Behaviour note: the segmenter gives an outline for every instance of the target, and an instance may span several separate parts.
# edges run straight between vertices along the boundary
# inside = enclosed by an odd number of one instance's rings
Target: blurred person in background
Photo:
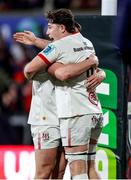
[[[0,124],[1,122],[0,129],[0,144],[4,145],[8,144],[17,145],[15,144],[20,144],[22,142],[21,137],[22,129],[20,128],[16,128],[12,126],[11,125],[11,117],[16,114],[21,113],[22,109],[20,102],[21,102],[20,96],[18,94],[18,89],[17,85],[13,82],[10,82],[6,88],[5,85],[3,89],[0,93]],[[8,135],[7,133],[8,131]]]
[[[21,51],[21,46],[19,49],[18,47],[18,43],[16,47],[15,44],[8,44],[3,36],[3,34],[1,34],[0,41],[0,120],[1,124],[0,129],[0,144],[22,144],[23,142],[23,131],[24,127],[21,122],[20,117],[21,115],[25,115],[29,109],[25,104],[25,100],[23,104],[23,99],[26,99],[27,92],[26,95],[22,92],[24,89],[23,84],[25,84],[25,80],[23,72],[23,68],[25,64],[26,62],[27,64],[29,58],[25,56],[25,50]],[[18,117],[17,118],[16,126],[13,122],[14,122],[14,117]],[[6,128],[9,133],[7,136],[5,129]],[[29,103],[29,99],[28,102],[28,106],[30,106]],[[30,95],[31,97],[31,92]]]
[[[7,76],[12,78],[15,68],[14,70],[14,60],[11,54],[7,45],[1,35],[0,40],[0,70],[3,70],[7,75]]]
[[[14,79],[14,75],[16,71],[16,64],[14,59],[10,52],[10,51],[9,47],[8,47],[3,39],[1,39],[0,44],[0,78],[0,84],[1,100],[4,100],[0,102],[2,103],[3,101],[3,105],[0,106],[4,108],[4,104],[5,104],[5,107],[8,108],[7,113],[10,112],[9,114],[15,112],[20,112],[21,110],[20,106],[18,106],[18,98],[19,89],[17,84],[15,80]],[[13,106],[13,105],[17,104],[17,105],[14,109]],[[4,92],[6,92],[6,96],[5,97],[4,94]],[[14,110],[12,112],[12,107]],[[5,112],[3,109],[3,113]],[[10,106],[10,108],[7,107]],[[3,95],[4,97],[3,99]],[[9,103],[8,101],[9,99]],[[12,106],[11,104],[12,102]]]

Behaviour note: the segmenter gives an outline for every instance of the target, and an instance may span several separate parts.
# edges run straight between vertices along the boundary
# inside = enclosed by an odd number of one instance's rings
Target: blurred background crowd
[[[81,10],[84,9],[90,9],[94,8],[96,9],[100,8],[100,6],[101,0],[38,0],[12,0],[1,0],[0,3],[0,10],[3,11],[7,10],[11,11],[17,9],[15,10],[36,9],[42,8],[45,9],[45,7],[52,8],[69,8]]]
[[[34,56],[34,53],[31,53],[30,49],[23,46],[19,44],[14,42],[15,43],[8,44],[2,35],[2,32],[0,32],[0,85],[0,120],[1,124],[0,129],[0,144],[20,144],[22,139],[19,135],[22,135],[24,123],[24,121],[22,118],[21,120],[21,124],[15,123],[15,115],[19,120],[20,115],[24,115],[28,114],[30,105],[31,97],[31,83],[26,81],[23,74],[23,68],[26,63]],[[7,131],[10,135],[11,136],[7,136]],[[16,121],[20,123],[20,120]],[[14,117],[12,120],[10,118]]]

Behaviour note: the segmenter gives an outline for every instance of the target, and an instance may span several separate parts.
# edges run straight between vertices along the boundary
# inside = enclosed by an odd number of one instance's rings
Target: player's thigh
[[[57,152],[57,148],[50,148],[52,149],[37,150],[35,150],[35,157],[36,169],[36,173],[38,174],[42,172],[43,171],[47,170],[47,171],[54,168],[56,159]]]
[[[67,164],[67,160],[65,158],[65,152],[63,147],[61,145],[58,149],[57,154],[55,168],[54,169],[51,177],[53,178],[51,179],[63,179],[64,173],[65,173],[65,169]]]
[[[32,125],[31,128],[31,132],[33,139],[34,146],[35,150],[44,150],[52,148],[55,148],[59,146],[60,142],[60,131],[59,126],[40,126]]]
[[[63,146],[76,146],[85,145],[89,143],[90,136],[92,124],[91,119],[88,119],[88,115],[84,115],[82,116],[78,116],[71,118],[65,118],[60,119],[60,129],[62,141]]]

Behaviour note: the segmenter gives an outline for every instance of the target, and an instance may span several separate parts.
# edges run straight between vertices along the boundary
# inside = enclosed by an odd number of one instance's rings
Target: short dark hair
[[[75,32],[74,16],[73,15],[71,11],[72,10],[66,9],[57,9],[59,10],[49,11],[47,15],[48,21],[48,22],[56,24],[63,24],[65,27],[67,31],[67,32],[71,33]]]
[[[76,28],[80,31],[81,31],[82,27],[76,20],[74,23],[74,24]]]

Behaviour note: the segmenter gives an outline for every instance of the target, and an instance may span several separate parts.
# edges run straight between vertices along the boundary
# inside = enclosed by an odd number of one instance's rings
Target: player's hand
[[[87,79],[86,85],[87,89],[88,92],[95,91],[96,87],[100,84],[101,84],[101,82],[105,79],[106,75],[104,71],[100,70],[101,71],[96,72],[88,78]]]
[[[36,37],[34,33],[30,31],[25,31],[23,32],[18,32],[13,35],[13,38],[18,42],[28,45],[34,45],[37,38]]]
[[[97,68],[99,64],[99,61],[97,56],[93,54],[92,53],[89,57],[89,59],[88,59],[92,65],[92,67]]]

